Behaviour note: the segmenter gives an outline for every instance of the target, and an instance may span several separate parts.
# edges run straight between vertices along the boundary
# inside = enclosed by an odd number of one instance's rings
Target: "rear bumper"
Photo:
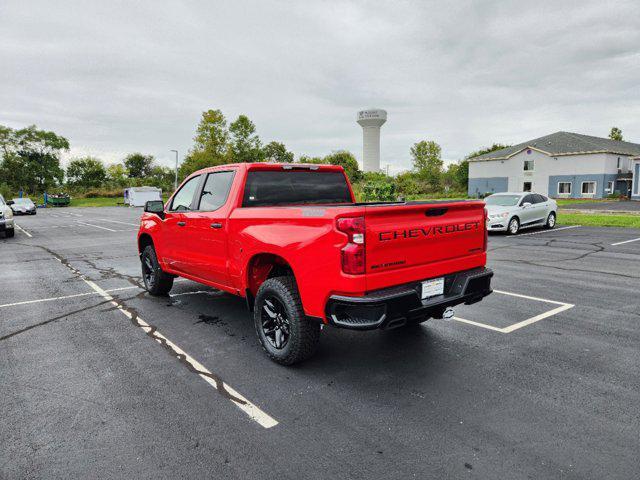
[[[342,328],[366,330],[399,326],[411,320],[421,320],[432,317],[441,318],[445,309],[462,303],[471,304],[481,300],[492,292],[490,284],[493,273],[489,268],[482,267],[446,275],[444,283],[444,294],[421,300],[421,282],[415,282],[372,292],[362,297],[331,296],[326,306],[325,312],[330,324]]]

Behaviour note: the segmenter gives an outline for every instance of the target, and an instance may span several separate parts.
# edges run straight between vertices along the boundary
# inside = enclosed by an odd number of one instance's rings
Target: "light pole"
[[[175,153],[175,174],[174,187],[174,191],[177,190],[178,182],[178,151],[176,150],[170,150],[170,151]]]

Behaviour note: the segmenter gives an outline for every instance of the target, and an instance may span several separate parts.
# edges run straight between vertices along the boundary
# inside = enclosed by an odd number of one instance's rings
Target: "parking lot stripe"
[[[93,295],[97,295],[98,293],[94,291],[63,296],[51,297],[4,304],[0,304],[0,308],[32,304],[37,303],[54,301]],[[206,291],[205,289],[192,292],[186,292],[169,295],[172,297],[176,296],[200,294],[204,293],[211,294],[217,293],[217,290]],[[103,291],[110,292],[115,292],[133,289],[141,289],[143,287],[133,286],[106,289]],[[175,282],[181,281],[185,279],[176,279]]]
[[[537,301],[547,303],[555,304],[560,306],[517,323],[504,327],[496,327],[492,325],[482,323],[457,317],[452,317],[452,320],[469,324],[494,331],[507,334],[519,329],[537,322],[544,319],[560,313],[574,307],[575,305],[563,302],[520,294],[493,289],[493,292],[505,295]]]
[[[21,231],[25,234],[30,238],[32,238],[32,234],[28,232],[21,227],[16,223],[14,223],[16,228]]]
[[[640,237],[638,238],[632,239],[620,242],[610,244],[612,245],[610,246],[615,246],[624,244],[633,242],[640,241]]]
[[[278,425],[278,422],[255,405],[226,383],[220,380],[214,375],[203,365],[167,338],[146,322],[138,315],[131,312],[118,302],[108,293],[92,281],[88,280],[81,276],[82,280],[93,289],[101,296],[108,301],[149,335],[157,341],[172,351],[178,359],[187,362],[190,367],[196,371],[201,378],[218,391],[222,391],[226,393],[229,400],[252,419],[265,428],[270,428]]]
[[[101,218],[100,220],[103,221],[108,222],[134,226],[138,227],[141,225],[138,223],[133,223],[118,221]]]
[[[112,232],[117,232],[117,230],[114,230],[109,228],[83,222],[77,221],[77,223],[82,225],[94,227],[100,229],[106,230]]]
[[[54,297],[32,300],[24,301],[5,304],[0,304],[0,308],[3,308],[29,304],[45,302],[60,300],[85,296],[95,295],[95,292],[88,292],[84,293],[76,294]]]
[[[510,333],[516,330],[532,324],[539,321],[562,312],[569,309],[575,306],[571,304],[564,304],[554,309],[549,311],[530,318],[521,322],[511,325],[502,329],[502,333]]]
[[[460,322],[469,324],[483,328],[499,332],[504,333],[502,328],[497,327],[490,325],[465,319],[458,317],[452,317],[452,321],[453,320]]]
[[[560,305],[566,305],[566,303],[542,298],[525,295],[521,294],[494,289],[493,292],[509,296],[512,296],[532,300],[542,302],[550,303]]]
[[[554,232],[581,227],[581,225],[571,225],[573,226],[569,226],[551,229],[532,232],[519,234],[508,237],[506,238],[513,238],[521,236],[527,236]]]
[[[217,376],[158,331],[156,327],[149,324],[145,321],[135,312],[130,311],[107,292],[92,281],[87,279],[84,275],[61,257],[54,253],[50,252],[58,261],[76,275],[106,301],[110,302],[115,308],[131,320],[134,325],[142,329],[148,336],[173,353],[180,362],[210,385],[258,424],[267,429],[276,426],[279,422],[255,405]]]

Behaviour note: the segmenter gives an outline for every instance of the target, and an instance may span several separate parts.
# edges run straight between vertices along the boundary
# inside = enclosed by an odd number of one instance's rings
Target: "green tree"
[[[161,166],[156,166],[152,168],[149,176],[146,179],[148,184],[162,189],[163,191],[168,192],[173,191],[174,182],[175,174],[173,169],[167,167]]]
[[[506,148],[508,148],[512,145],[505,144],[495,143],[489,147],[485,147],[473,152],[472,152],[465,157],[465,159],[468,159],[481,155]]]
[[[137,152],[128,155],[123,162],[128,174],[129,178],[143,178],[149,176],[154,165],[154,157],[151,155],[147,155]]]
[[[113,187],[126,187],[129,183],[127,172],[123,164],[111,164],[106,168],[107,180]]]
[[[91,157],[87,157],[71,160],[67,168],[66,174],[68,183],[72,185],[88,188],[95,188],[103,186],[107,178],[107,173],[103,163],[98,159]]]
[[[286,146],[282,143],[273,141],[264,146],[263,151],[263,156],[265,160],[271,162],[288,163],[292,163],[294,160],[294,153],[287,151]]]
[[[229,125],[230,141],[229,146],[230,160],[239,163],[244,162],[249,163],[262,161],[264,153],[261,146],[261,142],[256,132],[255,124],[245,115],[240,115],[236,120]]]
[[[621,129],[620,129],[616,127],[612,127],[609,136],[610,139],[618,141],[623,141],[623,137]]]
[[[0,127],[0,146],[3,154],[2,163],[0,167],[0,178],[11,187],[16,190],[21,189],[27,190],[34,194],[61,184],[65,173],[60,166],[60,153],[69,149],[69,143],[67,139],[50,131],[39,130],[33,125],[16,131],[8,127]]]
[[[205,152],[216,162],[220,162],[226,154],[228,149],[229,132],[228,132],[226,119],[220,110],[212,110],[210,109],[202,113],[202,117],[196,129],[196,134],[194,138],[194,147],[192,151]]]
[[[445,188],[457,191],[466,191],[468,182],[469,163],[466,159],[458,162],[449,164],[443,175],[443,181]]]
[[[319,157],[313,157],[306,155],[301,155],[298,160],[298,163],[307,164],[327,164],[327,163],[323,158]]]
[[[441,182],[443,162],[441,158],[441,148],[435,141],[424,141],[416,142],[411,149],[411,154],[414,168],[419,179],[425,182],[431,191],[438,191],[441,187]]]
[[[359,169],[359,166],[357,161],[353,154],[345,150],[339,150],[324,157],[324,162],[329,164],[342,166],[351,182],[359,181],[362,177],[362,173]]]
[[[211,109],[204,112],[196,129],[193,148],[188,152],[179,168],[179,178],[183,179],[195,171],[212,166],[219,165],[227,163],[229,146],[228,144],[229,136],[226,119],[220,110],[213,110]]]

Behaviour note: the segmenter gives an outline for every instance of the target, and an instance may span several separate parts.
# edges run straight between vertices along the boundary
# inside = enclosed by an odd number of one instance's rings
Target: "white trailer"
[[[156,200],[162,200],[162,193],[161,189],[154,187],[145,186],[141,187],[132,187],[124,189],[124,204],[133,207],[144,207],[147,201]]]

